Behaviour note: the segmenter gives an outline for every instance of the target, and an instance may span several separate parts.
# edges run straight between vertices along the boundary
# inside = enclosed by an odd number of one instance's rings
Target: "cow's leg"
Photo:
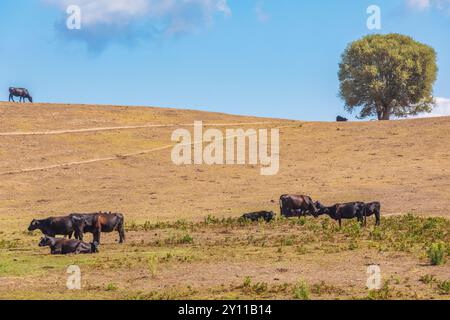
[[[76,254],[84,253],[84,249],[82,243],[79,243],[76,247],[73,253]]]
[[[83,232],[76,230],[75,233],[75,239],[83,241]]]
[[[125,242],[125,236],[124,225],[123,221],[121,222],[120,223],[118,227],[119,237],[119,243],[121,243]]]
[[[362,215],[358,215],[357,217],[357,221],[360,223],[361,227],[363,227],[365,223],[364,220],[363,216]]]
[[[339,228],[342,228],[342,219],[340,219],[338,220],[339,224]]]
[[[12,102],[10,101],[15,102],[12,94],[10,94],[9,97],[9,102]]]
[[[101,227],[97,228],[93,233],[93,242],[98,242],[96,243],[100,244],[101,231]]]
[[[93,233],[93,242],[101,243],[100,242],[100,232],[96,231],[94,232]]]

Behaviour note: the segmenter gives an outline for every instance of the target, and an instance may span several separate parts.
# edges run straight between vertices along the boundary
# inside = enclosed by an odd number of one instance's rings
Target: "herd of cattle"
[[[46,219],[38,220],[34,219],[30,224],[28,228],[29,231],[40,230],[44,235],[38,246],[49,246],[51,250],[51,254],[67,254],[94,253],[98,252],[98,247],[100,243],[100,237],[102,232],[107,233],[117,231],[119,235],[119,243],[123,243],[125,239],[124,216],[119,213],[100,213],[83,214],[75,213],[62,217],[51,217]],[[286,218],[305,216],[311,215],[317,218],[321,215],[326,215],[339,222],[339,226],[341,227],[343,219],[357,219],[361,224],[366,225],[367,218],[374,215],[376,219],[376,226],[380,225],[381,206],[379,202],[366,203],[360,202],[356,202],[341,204],[336,204],[329,207],[322,205],[319,201],[313,202],[310,196],[298,195],[282,195],[280,198],[280,215]],[[262,211],[243,215],[242,219],[253,221],[263,220],[269,222],[274,219],[276,215],[272,212]],[[93,233],[93,241],[89,243],[83,241],[84,233]],[[56,238],[57,235],[61,235],[65,238]]]
[[[329,207],[325,206],[318,201],[314,202],[311,197],[303,195],[282,195],[280,198],[280,215],[287,218],[311,215],[315,217],[318,217],[322,215],[327,215],[331,218],[339,222],[341,228],[343,219],[357,219],[361,224],[366,225],[367,223],[367,218],[374,215],[376,220],[376,225],[379,226],[381,221],[381,206],[380,202],[373,202],[369,203],[359,202],[354,202],[334,205]],[[243,219],[254,221],[261,220],[268,222],[275,218],[275,212],[260,211],[243,215]]]
[[[124,216],[119,213],[108,213],[98,212],[100,213],[84,214],[75,213],[62,217],[51,217],[46,219],[38,220],[34,219],[30,224],[28,228],[29,231],[40,230],[44,235],[38,246],[49,246],[51,250],[51,254],[92,253],[98,252],[98,246],[100,243],[100,237],[102,232],[107,233],[117,231],[119,235],[119,242],[123,243],[125,239]],[[83,241],[83,237],[84,233],[93,233],[93,242],[89,243]],[[58,235],[62,235],[65,238],[54,238]],[[75,239],[71,238],[75,235]]]

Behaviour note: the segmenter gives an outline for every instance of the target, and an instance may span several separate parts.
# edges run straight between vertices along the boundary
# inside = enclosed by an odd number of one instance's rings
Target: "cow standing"
[[[25,98],[26,99],[28,99],[31,104],[33,102],[33,98],[32,97],[29,93],[27,89],[23,88],[16,88],[10,87],[9,90],[9,101],[15,102],[14,97],[19,97],[19,102],[26,102]]]
[[[303,195],[282,195],[280,198],[280,210],[281,216],[287,217],[304,216],[310,214],[316,217],[318,216],[318,211],[311,197]]]
[[[372,202],[370,203],[366,203],[365,206],[365,212],[364,216],[365,222],[366,224],[366,218],[371,216],[374,215],[375,215],[376,220],[376,224],[378,227],[381,223],[381,206],[380,202]]]
[[[336,204],[330,207],[323,206],[318,202],[316,202],[316,205],[319,206],[319,215],[327,214],[329,217],[339,222],[339,227],[342,227],[342,219],[352,219],[356,218],[362,225],[365,220],[366,204],[362,202],[356,202],[341,204]]]
[[[125,241],[124,218],[123,214],[117,213],[106,213],[98,212],[100,213],[84,214],[79,214],[75,213],[70,215],[74,224],[75,232],[77,239],[83,240],[83,234],[87,232],[93,234],[94,242],[100,243],[100,237],[102,232],[109,233],[114,231],[118,231],[119,235],[119,243],[123,243]]]
[[[69,215],[64,217],[51,217],[46,219],[36,220],[38,219],[33,219],[28,228],[28,231],[41,230],[42,233],[47,236],[54,237],[58,235],[68,236],[70,240],[75,230],[73,220]]]

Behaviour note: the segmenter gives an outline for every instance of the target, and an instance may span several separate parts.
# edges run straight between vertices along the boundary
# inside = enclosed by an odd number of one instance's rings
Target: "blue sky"
[[[381,9],[382,29],[378,33],[396,32],[406,34],[434,47],[438,54],[440,71],[435,88],[435,96],[440,98],[440,113],[450,112],[450,71],[450,0],[334,0],[312,1],[283,0],[154,0],[17,0],[0,2],[0,100],[8,100],[8,86],[28,87],[37,102],[83,103],[156,106],[195,109],[240,114],[310,120],[333,120],[338,114],[345,115],[342,102],[338,97],[337,73],[340,56],[348,43],[373,32],[366,27],[368,5],[378,5]],[[69,4],[79,4],[82,11],[81,30],[68,30],[65,26],[67,15],[65,11]]]

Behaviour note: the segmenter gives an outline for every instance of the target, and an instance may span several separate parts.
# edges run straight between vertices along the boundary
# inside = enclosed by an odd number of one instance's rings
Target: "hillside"
[[[27,105],[0,103],[0,299],[303,299],[448,299],[450,271],[447,264],[432,266],[426,252],[432,242],[449,243],[450,220],[434,216],[447,216],[450,203],[450,144],[450,118],[425,119],[389,122],[327,123],[311,123],[159,108],[33,104]],[[191,132],[195,120],[202,120],[207,128],[241,128],[245,129],[280,128],[280,172],[273,176],[261,176],[259,165],[177,166],[171,162],[171,136],[174,129],[185,128]],[[103,235],[99,254],[51,256],[47,247],[39,248],[40,231],[26,232],[31,219],[76,212],[121,211],[125,215],[127,242],[121,245],[117,244],[117,232]],[[285,193],[308,194],[326,204],[358,200],[382,202],[382,225],[376,229],[371,218],[367,228],[360,228],[356,222],[346,221],[342,230],[327,217],[293,219],[251,224],[237,220],[244,212],[263,209],[278,211],[278,198]],[[367,267],[376,264],[382,269],[383,288],[379,291],[367,291]],[[67,268],[71,265],[78,265],[82,273],[82,290],[66,290]],[[84,239],[92,241],[89,233]]]
[[[18,217],[41,217],[79,211],[113,210],[123,212],[137,221],[150,220],[202,219],[206,215],[228,216],[239,215],[245,210],[277,209],[279,195],[286,193],[303,193],[327,203],[361,200],[380,200],[385,214],[415,213],[426,215],[449,215],[446,209],[450,204],[450,146],[446,138],[450,135],[450,118],[421,119],[390,122],[330,123],[308,123],[169,109],[128,107],[62,105],[25,105],[2,103],[0,107],[0,173],[2,181],[0,188],[0,205],[1,225]],[[248,128],[280,128],[280,172],[274,176],[260,176],[259,166],[176,166],[170,160],[172,130],[179,128],[192,129],[193,120],[203,120],[205,124],[231,124],[248,123],[237,127]]]

